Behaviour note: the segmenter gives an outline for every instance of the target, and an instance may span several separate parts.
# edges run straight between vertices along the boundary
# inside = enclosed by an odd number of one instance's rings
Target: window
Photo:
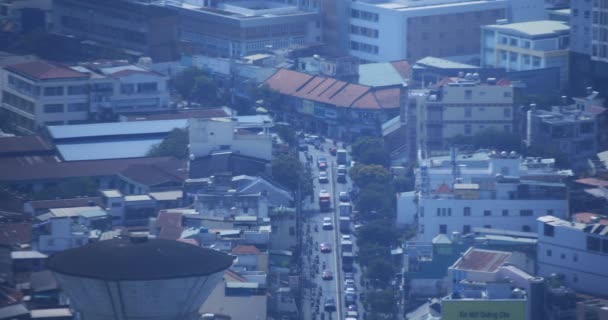
[[[505,44],[505,46],[508,42],[508,41],[507,37],[501,36],[500,39],[500,44]]]
[[[522,231],[525,232],[531,232],[531,227],[528,225],[523,225],[522,227]]]
[[[531,61],[531,59],[530,55],[524,54],[522,56],[523,60],[523,64],[526,65],[530,65]]]
[[[471,100],[472,98],[472,90],[465,90],[465,99],[467,100]]]
[[[59,87],[61,86],[57,87],[45,87],[44,90],[44,95],[47,96],[59,96],[63,95],[63,87]]]
[[[64,111],[64,109],[63,104],[47,104],[43,106],[44,112],[45,113],[60,113]]]
[[[509,58],[510,62],[517,62],[518,57],[518,53],[514,52],[510,52],[509,54]]]
[[[510,38],[509,41],[509,45],[512,46],[518,46],[518,39],[514,38]]]
[[[552,250],[551,249],[547,249],[546,251],[546,255],[549,257],[553,256],[552,255]]]
[[[470,118],[472,115],[472,108],[470,107],[465,107],[465,117]]]
[[[451,208],[448,208],[447,211],[447,215],[450,216],[451,216],[452,211]]]
[[[594,251],[600,251],[601,243],[600,239],[595,237],[589,236],[587,236],[587,242],[586,244],[587,250]]]
[[[521,210],[520,211],[520,216],[532,216],[533,214],[533,210],[525,209]]]
[[[501,59],[502,61],[506,61],[507,59],[507,53],[506,51],[502,51],[501,49],[500,53]]]
[[[540,67],[541,65],[541,59],[538,57],[533,57],[533,63],[532,63],[534,67]]]
[[[463,235],[466,235],[471,233],[471,226],[469,225],[463,225]]]
[[[439,225],[439,233],[442,234],[446,234],[447,232],[447,226],[446,224],[443,224]]]
[[[508,91],[503,93],[503,97],[507,98],[512,97],[512,92]]]
[[[506,118],[510,118],[511,116],[511,109],[509,108],[504,108],[503,112],[503,116]]]
[[[491,216],[491,210],[484,210],[484,216]]]
[[[523,40],[522,43],[523,48],[527,48],[527,49],[531,48],[531,44],[530,41],[526,40]]]
[[[135,92],[135,85],[133,84],[122,84],[121,87],[121,93],[126,94],[131,94]]]
[[[544,235],[549,237],[553,237],[555,233],[555,229],[553,225],[548,224],[544,224],[543,229],[543,233]]]
[[[76,86],[68,86],[68,95],[78,95],[87,94],[88,91],[86,86],[84,85],[80,85]]]
[[[464,207],[463,215],[466,216],[470,216],[471,214],[471,208],[469,207]]]
[[[436,213],[437,216],[440,216],[441,214],[441,209],[439,208],[437,208]]]
[[[507,209],[503,209],[502,212],[502,216],[508,216],[509,214],[509,210]]]
[[[464,129],[465,136],[466,135],[471,135],[472,133],[472,128],[471,124],[465,124]]]
[[[156,82],[150,82],[148,83],[141,83],[137,84],[137,89],[139,93],[151,93],[156,92],[158,91]]]
[[[67,111],[70,112],[80,112],[87,111],[88,107],[89,106],[85,103],[69,103],[67,106]]]

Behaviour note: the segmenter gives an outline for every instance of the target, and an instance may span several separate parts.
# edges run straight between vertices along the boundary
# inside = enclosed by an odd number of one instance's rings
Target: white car
[[[331,223],[332,221],[330,217],[324,217],[323,220],[324,223]]]
[[[353,293],[351,294],[356,294],[356,291],[354,287],[347,287],[344,292],[346,293],[344,294]]]
[[[344,241],[348,241],[352,240],[352,239],[351,235],[343,235],[345,234],[341,235],[341,240]]]
[[[320,171],[318,179],[319,183],[327,183],[329,182],[329,178],[327,172],[323,171]]]
[[[353,286],[355,285],[355,281],[351,279],[347,279],[344,281],[344,285],[347,286]]]
[[[350,200],[350,198],[347,192],[340,192],[339,195],[339,201],[342,202],[349,202]]]

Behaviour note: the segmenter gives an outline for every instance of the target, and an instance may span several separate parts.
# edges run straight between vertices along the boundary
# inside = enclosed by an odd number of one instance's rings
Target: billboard
[[[442,320],[526,320],[526,300],[465,300],[456,299],[454,300],[442,300]]]

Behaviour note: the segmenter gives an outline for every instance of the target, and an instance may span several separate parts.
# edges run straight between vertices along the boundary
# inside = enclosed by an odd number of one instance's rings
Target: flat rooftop
[[[559,35],[568,33],[570,29],[566,22],[550,20],[542,20],[540,21],[534,21],[514,23],[498,25],[500,24],[489,25],[484,28],[486,28],[505,32],[509,32],[531,37],[540,36]]]
[[[512,254],[508,252],[495,251],[471,248],[454,264],[452,268],[461,270],[465,270],[483,272],[496,272]]]

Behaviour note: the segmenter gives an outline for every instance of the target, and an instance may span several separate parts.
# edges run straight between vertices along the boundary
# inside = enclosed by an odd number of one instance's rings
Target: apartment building
[[[523,158],[516,153],[480,151],[473,154],[459,154],[453,149],[450,156],[433,158],[422,160],[417,175],[418,194],[410,193],[399,194],[397,200],[397,224],[402,225],[407,224],[418,225],[418,241],[431,241],[437,234],[471,234],[475,228],[497,229],[522,232],[537,232],[536,218],[547,215],[565,218],[568,214],[568,204],[567,187],[563,181],[566,175],[554,169],[554,159]]]
[[[570,46],[571,50],[570,55],[570,70],[577,70],[571,74],[570,81],[573,91],[578,94],[583,94],[587,87],[593,87],[599,91],[603,92],[608,90],[608,75],[605,71],[608,66],[608,1],[604,0],[591,1],[583,0],[570,0],[571,13],[570,18],[570,36],[571,42]]]
[[[597,115],[599,114],[593,109],[586,109],[582,106],[578,104],[563,106],[555,106],[550,110],[537,110],[535,107],[527,112],[526,136],[525,141],[526,147],[535,150],[546,150],[550,152],[558,152],[570,165],[578,167],[585,165],[587,160],[594,157],[598,151],[599,125]],[[603,108],[598,111],[604,112]]]
[[[150,1],[111,0],[103,1],[56,0],[53,2],[52,19],[52,31],[59,34],[83,40],[88,45],[107,48],[119,51],[132,58],[137,58],[145,56],[150,57],[156,62],[176,61],[178,57],[178,15],[171,10],[157,5]]]
[[[571,222],[554,216],[542,216],[537,219],[538,239],[537,256],[538,274],[545,277],[555,274],[569,287],[582,293],[604,296],[606,292],[605,289],[608,284],[608,271],[604,266],[608,252],[608,228],[598,219],[593,219],[588,223]]]
[[[521,71],[551,68],[559,68],[561,88],[565,88],[568,81],[568,50],[570,38],[570,28],[565,22],[546,20],[514,23],[495,24],[482,27],[481,52],[481,67],[487,67],[504,68],[508,71]]]
[[[300,1],[296,4],[292,2],[267,0],[263,1],[211,1],[189,0],[170,0],[163,3],[165,7],[178,14],[180,21],[180,41],[185,52],[193,54],[200,54],[223,57],[240,57],[272,50],[304,45],[321,44],[321,17],[319,13],[320,8],[317,1]]]
[[[482,0],[478,1],[460,0],[425,0],[421,1],[403,0],[381,1],[365,0],[352,2],[349,31],[350,41],[350,54],[358,57],[364,61],[379,62],[403,60],[415,61],[428,56],[439,57],[478,54],[479,48],[480,26],[492,24],[499,19],[507,18],[513,21],[524,21],[544,19],[543,1],[524,1]]]
[[[167,85],[168,77],[122,61],[98,63],[89,63],[73,66],[66,66],[40,60],[7,65],[2,71],[2,107],[8,114],[17,130],[26,133],[31,133],[44,126],[76,124],[97,120],[111,120],[118,114],[161,111],[169,109],[169,91]]]
[[[7,114],[15,129],[23,133],[32,133],[46,125],[54,125],[73,124],[85,122],[89,119],[89,105],[88,86],[92,75],[59,65],[39,60],[6,66],[1,74],[3,79],[2,98],[2,108]]]
[[[435,85],[432,90],[413,91],[411,96],[413,100],[409,107],[416,108],[416,140],[418,144],[417,149],[422,149],[428,154],[432,154],[437,151],[442,152],[447,146],[447,139],[458,135],[471,136],[484,130],[491,129],[503,132],[512,132],[514,127],[514,88],[508,80],[497,80],[492,78],[482,81],[477,74],[461,74],[461,77],[446,78]]]

